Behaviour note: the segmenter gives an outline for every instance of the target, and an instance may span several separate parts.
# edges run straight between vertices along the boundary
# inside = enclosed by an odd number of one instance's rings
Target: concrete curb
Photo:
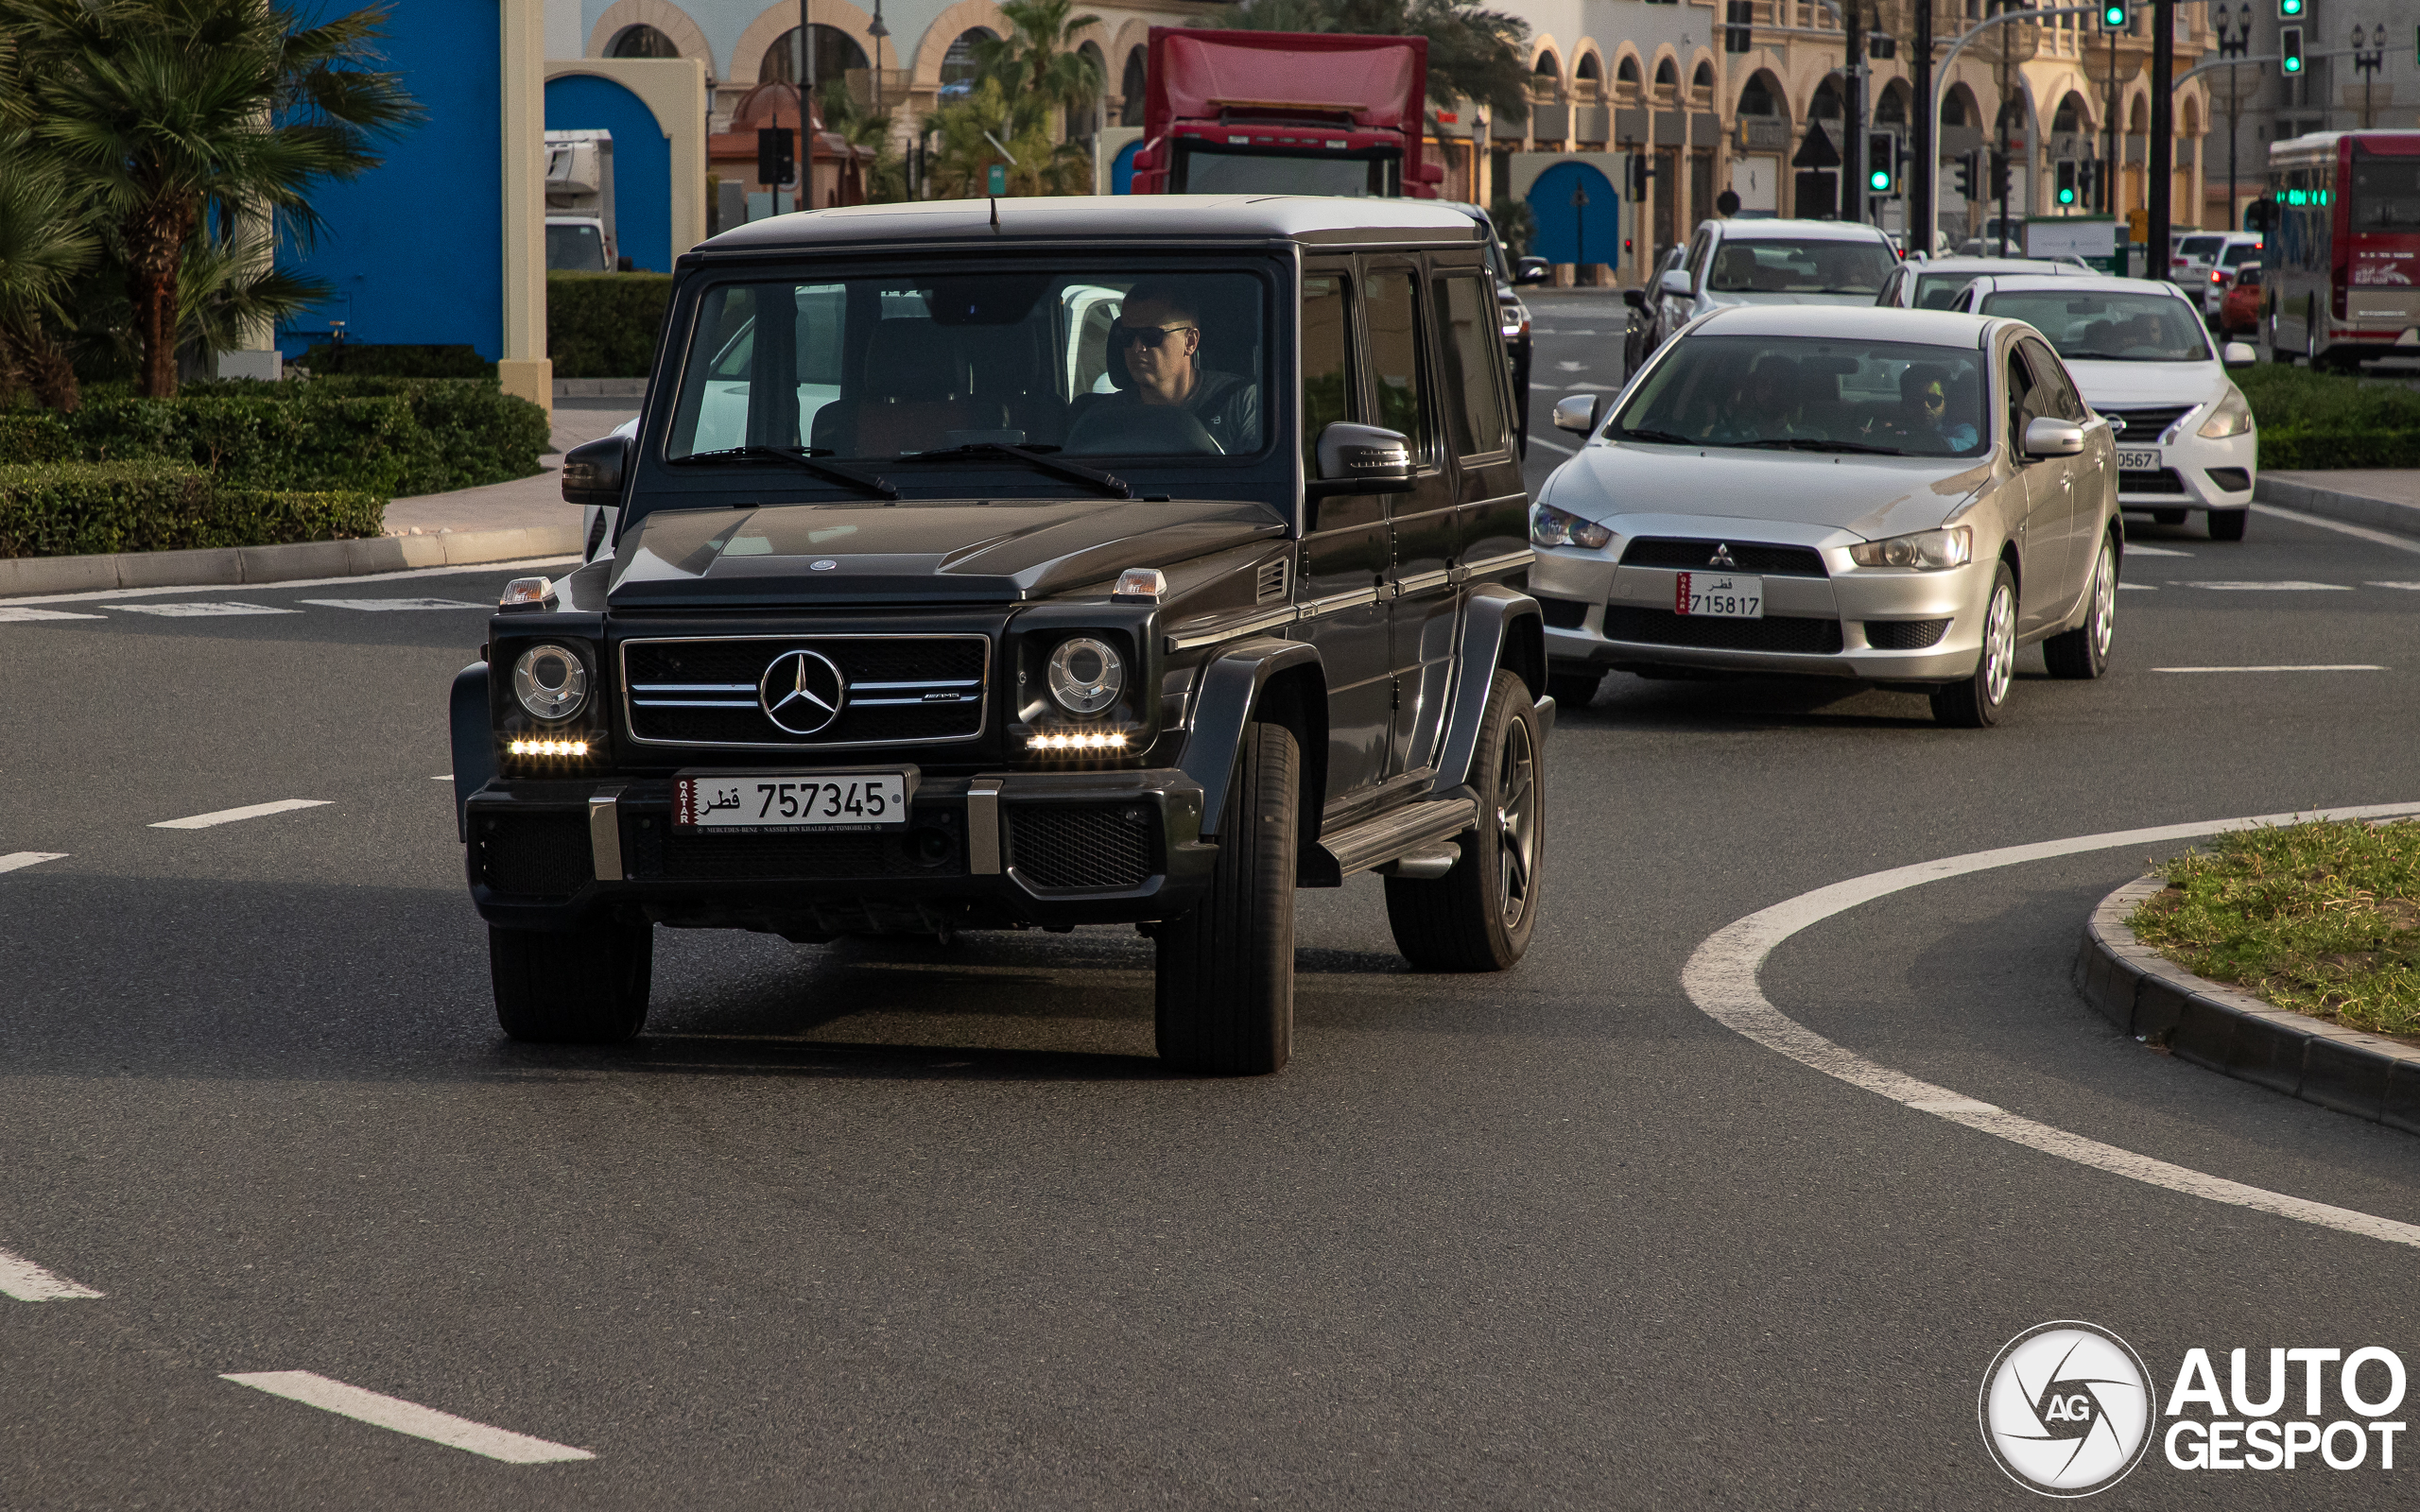
[[[2273,1006],[2253,996],[2193,975],[2140,942],[2124,921],[2140,902],[2165,888],[2165,880],[2154,875],[2127,884],[2103,899],[2087,920],[2076,969],[2077,986],[2086,1000],[2126,1034],[2162,1045],[2183,1059],[2353,1116],[2420,1134],[2420,1049]]]
[[[2263,476],[2256,480],[2255,500],[2326,518],[2420,537],[2420,508],[2390,501],[2318,488],[2300,482]]]
[[[403,570],[579,554],[584,544],[577,524],[208,550],[69,557],[0,558],[0,597],[143,588],[226,586],[372,575]]]

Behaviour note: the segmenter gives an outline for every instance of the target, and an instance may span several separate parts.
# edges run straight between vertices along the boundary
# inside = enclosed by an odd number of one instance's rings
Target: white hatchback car
[[[2023,320],[2041,332],[2063,359],[2088,405],[2116,424],[2120,506],[2168,525],[2184,524],[2191,510],[2206,510],[2209,536],[2218,541],[2242,540],[2256,476],[2257,438],[2251,407],[2224,369],[2255,362],[2254,348],[2238,341],[2214,350],[2195,295],[2167,282],[2098,276],[2086,279],[1994,275],[1976,279],[1960,298],[1960,310]]]
[[[1885,284],[1876,302],[1878,306],[1945,310],[1953,309],[1966,285],[1984,274],[2032,274],[2049,277],[2093,276],[2093,270],[2079,263],[2042,259],[1949,256],[1903,263]]]

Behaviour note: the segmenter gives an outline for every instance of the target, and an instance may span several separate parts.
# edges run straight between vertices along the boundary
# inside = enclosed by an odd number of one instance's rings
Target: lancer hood
[[[619,543],[607,599],[616,608],[713,605],[1013,602],[1043,597],[1110,576],[1126,567],[1163,565],[1285,531],[1284,521],[1265,505],[1236,501],[1021,500],[806,504],[732,509],[651,511]]]
[[[1674,521],[1702,516],[1708,524],[1768,521],[1819,528],[1843,529],[1869,540],[1935,527],[1991,480],[1988,458],[1904,458],[1704,448],[1618,442],[1589,445],[1550,478],[1540,502],[1631,534],[1641,533],[1616,517],[1654,515],[1662,521],[1654,530],[1671,529]]]

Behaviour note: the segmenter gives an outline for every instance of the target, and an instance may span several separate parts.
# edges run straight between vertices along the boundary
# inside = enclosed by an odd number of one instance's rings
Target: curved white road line
[[[2367,818],[2420,813],[2420,803],[2399,803],[2237,818],[2107,833],[1981,851],[1877,872],[1823,887],[1738,919],[1703,941],[1683,971],[1683,987],[1697,1006],[1724,1026],[1819,1072],[1907,1106],[2068,1160],[2183,1194],[2419,1248],[2420,1227],[2235,1182],[2066,1132],[1877,1064],[1816,1034],[1781,1012],[1763,996],[1756,977],[1772,952],[1799,931],[1863,903],[1926,883],[1984,870],[2084,852],[2191,838],[2229,831],[2312,818]]]

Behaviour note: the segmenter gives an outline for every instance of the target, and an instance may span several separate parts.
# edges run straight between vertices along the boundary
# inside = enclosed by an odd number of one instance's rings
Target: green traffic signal
[[[2113,0],[2102,8],[2101,20],[2104,27],[2111,30],[2124,30],[2129,25],[2129,5],[2126,0]],[[2281,0],[2281,4],[2300,5],[2301,0]]]
[[[2304,71],[2303,42],[2303,28],[2298,26],[2280,27],[2280,58],[2282,73],[2288,76],[2301,75]],[[2281,4],[2299,5],[2302,0],[2281,0]]]
[[[1869,188],[1876,192],[1888,192],[1892,186],[1892,177],[1890,171],[1883,169],[1874,169],[1869,176]]]
[[[2281,20],[2291,20],[2301,18],[2305,11],[2306,0],[2279,0],[2278,12]]]

